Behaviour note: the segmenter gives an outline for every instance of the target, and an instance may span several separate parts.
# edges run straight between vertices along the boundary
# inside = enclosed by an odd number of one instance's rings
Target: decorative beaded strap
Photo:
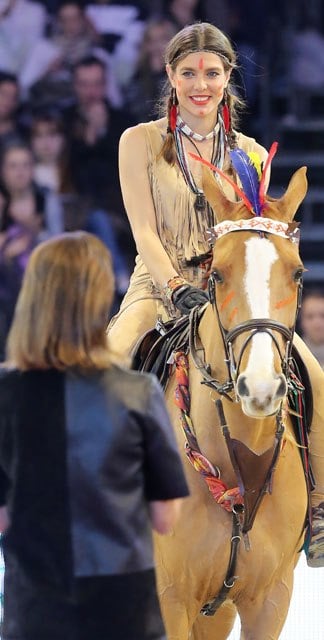
[[[286,238],[297,245],[299,241],[300,231],[298,227],[299,223],[295,222],[286,223],[258,216],[247,220],[243,219],[235,221],[225,220],[206,231],[209,241],[213,241],[233,231],[255,231],[268,233]]]

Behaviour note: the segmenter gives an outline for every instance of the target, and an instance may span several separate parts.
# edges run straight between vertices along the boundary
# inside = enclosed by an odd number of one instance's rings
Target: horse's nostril
[[[280,380],[280,383],[277,390],[276,395],[276,397],[282,397],[286,395],[287,389],[287,385],[285,377],[282,375],[279,376]]]
[[[249,390],[246,383],[246,377],[244,376],[240,376],[238,380],[237,386],[237,390],[240,397],[249,396]]]

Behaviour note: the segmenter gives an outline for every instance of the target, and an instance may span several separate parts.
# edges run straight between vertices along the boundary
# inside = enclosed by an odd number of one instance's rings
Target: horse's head
[[[214,229],[215,241],[210,281],[212,298],[217,312],[236,393],[241,402],[243,410],[247,415],[260,418],[277,412],[287,391],[286,370],[298,305],[303,271],[303,265],[299,255],[294,216],[307,191],[306,168],[302,167],[294,174],[284,195],[278,199],[267,197],[261,216],[254,216],[248,209],[243,201],[235,202],[228,200],[210,171],[204,167],[203,189],[215,213],[218,223]]]

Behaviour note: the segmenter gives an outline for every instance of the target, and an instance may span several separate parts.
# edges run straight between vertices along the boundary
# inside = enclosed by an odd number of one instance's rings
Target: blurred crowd
[[[253,134],[270,42],[280,25],[287,23],[289,2],[248,0],[93,0],[88,3],[70,0],[0,0],[0,357],[3,357],[4,341],[11,322],[15,303],[29,254],[37,243],[64,230],[84,229],[100,237],[112,252],[117,284],[115,309],[127,287],[135,250],[121,199],[118,176],[118,141],[123,130],[133,124],[158,117],[157,103],[165,77],[163,57],[165,46],[174,33],[185,25],[199,20],[210,21],[226,31],[236,46],[239,58],[239,70],[235,81],[248,106],[244,132]]]

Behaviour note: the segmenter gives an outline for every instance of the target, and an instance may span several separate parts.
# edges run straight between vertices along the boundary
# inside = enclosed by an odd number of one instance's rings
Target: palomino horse
[[[229,636],[237,611],[241,622],[241,640],[274,640],[278,638],[286,619],[293,587],[293,574],[304,540],[307,509],[307,486],[300,453],[286,404],[288,360],[303,269],[295,236],[294,215],[307,191],[306,168],[301,168],[294,174],[284,195],[279,199],[266,198],[263,216],[254,217],[243,202],[229,202],[208,169],[204,169],[204,193],[217,215],[216,238],[210,280],[211,300],[202,313],[193,342],[195,349],[189,353],[189,387],[191,398],[190,414],[192,432],[201,452],[217,471],[226,487],[233,488],[239,484],[235,464],[245,490],[244,507],[233,506],[233,514],[216,503],[204,479],[182,454],[192,495],[184,503],[180,520],[171,535],[156,538],[156,557],[160,598],[169,640],[223,640]],[[180,449],[184,452],[185,435],[179,420],[180,411],[175,402],[176,377],[173,373],[166,391],[167,404],[174,423]],[[225,439],[215,405],[215,401],[221,397],[229,436]],[[221,603],[214,615],[201,615],[202,608],[212,602],[217,594],[222,594]],[[230,554],[235,555],[235,546],[237,551],[235,574],[228,577]],[[232,526],[240,522],[239,531]]]

